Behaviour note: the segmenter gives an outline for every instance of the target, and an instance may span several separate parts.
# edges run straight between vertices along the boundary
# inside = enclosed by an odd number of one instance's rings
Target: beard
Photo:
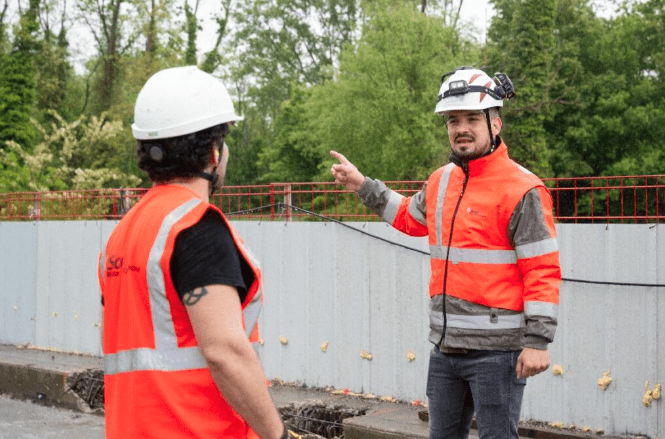
[[[452,153],[459,159],[463,161],[468,161],[477,159],[486,155],[491,152],[491,146],[489,142],[482,148],[473,148],[471,143],[467,144],[461,144],[463,146],[451,147]],[[455,139],[455,144],[460,140],[465,139],[471,142],[475,142],[476,139],[469,136],[460,136]],[[465,145],[469,145],[468,149]]]
[[[483,156],[487,153],[486,152],[477,150],[466,150],[462,151],[458,150],[453,150],[453,154],[454,154],[460,159],[464,161],[467,161],[474,160]]]

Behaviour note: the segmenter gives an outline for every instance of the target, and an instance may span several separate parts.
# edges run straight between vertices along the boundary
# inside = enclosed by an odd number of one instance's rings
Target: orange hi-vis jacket
[[[549,191],[536,176],[510,159],[504,142],[491,154],[465,163],[450,163],[437,170],[431,175],[421,191],[411,197],[405,197],[387,188],[382,182],[367,178],[358,193],[363,201],[396,229],[413,236],[428,236],[430,251],[430,341],[443,349],[520,349],[526,346],[544,350],[553,339],[556,327],[561,276],[558,247]]]
[[[184,438],[259,438],[243,419],[235,413],[218,390],[197,343],[187,312],[174,287],[170,272],[170,261],[177,235],[185,229],[197,223],[208,209],[217,210],[229,229],[238,251],[253,270],[255,278],[242,305],[245,329],[248,337],[257,336],[257,321],[263,300],[260,269],[256,261],[218,208],[201,199],[189,189],[175,185],[162,185],[151,188],[116,226],[100,256],[99,276],[103,302],[106,439],[144,438],[175,439]]]

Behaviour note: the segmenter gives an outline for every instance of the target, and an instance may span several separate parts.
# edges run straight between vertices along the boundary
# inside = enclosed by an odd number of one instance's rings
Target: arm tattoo
[[[203,297],[209,293],[207,289],[204,285],[204,287],[197,288],[189,292],[184,293],[182,300],[185,305],[192,306],[196,304]]]

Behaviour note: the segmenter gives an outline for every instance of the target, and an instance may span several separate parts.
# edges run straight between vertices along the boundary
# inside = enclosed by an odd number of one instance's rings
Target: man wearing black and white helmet
[[[289,436],[270,398],[261,365],[250,343],[257,340],[257,321],[263,300],[261,273],[257,261],[219,209],[210,203],[210,196],[222,183],[227,166],[228,150],[225,140],[231,126],[242,118],[236,114],[231,98],[221,81],[193,66],[162,70],[151,77],[140,92],[135,105],[135,119],[132,129],[136,139],[139,167],[147,172],[153,186],[116,226],[100,256],[99,275],[103,304],[103,336],[106,432],[107,439],[143,438],[168,439],[202,438],[277,439]]]
[[[518,426],[522,397],[527,378],[546,370],[550,362],[547,346],[553,339],[556,327],[561,273],[550,194],[540,179],[509,158],[507,147],[500,136],[503,125],[499,112],[504,100],[516,94],[508,77],[500,73],[491,78],[481,70],[463,67],[443,75],[435,111],[445,117],[451,149],[450,162],[433,172],[420,192],[408,198],[389,189],[380,181],[365,177],[342,154],[330,151],[339,161],[331,170],[336,182],[356,191],[362,201],[396,229],[413,236],[428,236],[431,264],[429,317],[430,321],[429,340],[432,344],[427,385],[430,439],[467,439],[474,413],[481,438],[518,438]]]

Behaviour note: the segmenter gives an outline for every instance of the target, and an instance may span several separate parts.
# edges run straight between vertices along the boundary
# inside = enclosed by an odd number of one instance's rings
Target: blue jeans
[[[526,383],[526,378],[516,378],[516,362],[521,351],[470,350],[465,354],[442,354],[436,345],[431,352],[426,393],[428,398],[429,424],[429,439],[467,439],[475,410],[476,422],[480,439],[497,439],[518,438],[518,426],[523,393]]]

